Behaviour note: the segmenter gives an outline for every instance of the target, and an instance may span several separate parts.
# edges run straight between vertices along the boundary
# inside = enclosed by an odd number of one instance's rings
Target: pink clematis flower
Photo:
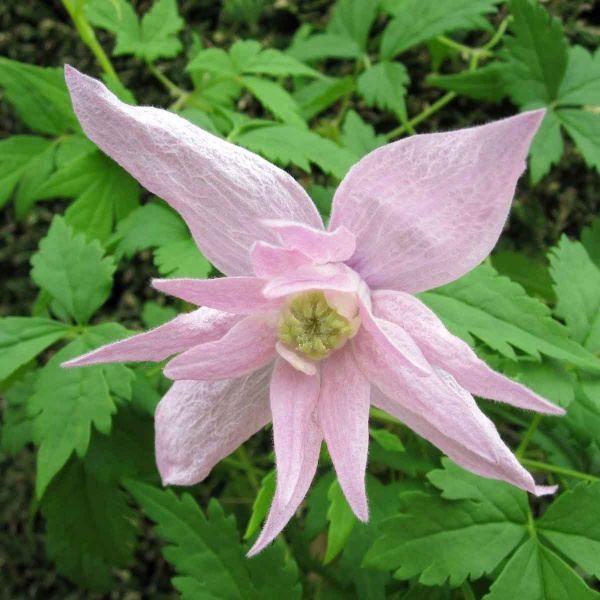
[[[560,415],[565,411],[488,367],[466,343],[448,332],[439,319],[413,294],[453,281],[482,262],[497,241],[507,217],[517,181],[524,168],[529,145],[544,115],[540,110],[462,131],[414,136],[373,151],[352,168],[336,192],[328,231],[306,192],[291,176],[253,153],[222,140],[161,109],[125,105],[97,81],[66,67],[66,77],[76,114],[87,136],[151,191],[167,201],[183,217],[203,254],[228,277],[208,280],[178,279],[152,281],[155,288],[202,307],[154,329],[94,351],[67,363],[66,367],[108,362],[159,361],[179,352],[165,367],[165,376],[176,380],[156,410],[156,459],[164,484],[191,485],[205,479],[214,465],[272,420],[277,472],[277,489],[266,524],[250,555],[260,551],[278,535],[304,499],[315,473],[324,437],[342,488],[355,514],[364,522],[368,517],[365,478],[369,440],[368,425],[370,403],[392,414],[442,450],[458,464],[485,477],[503,480],[535,494],[551,493],[553,488],[539,487],[501,439],[492,422],[478,408],[471,394],[548,414]]]

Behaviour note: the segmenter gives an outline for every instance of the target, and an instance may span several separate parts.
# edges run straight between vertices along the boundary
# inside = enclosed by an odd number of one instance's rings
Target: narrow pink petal
[[[252,249],[251,253],[254,272],[258,278],[271,278],[283,275],[298,268],[299,267],[310,262],[309,258],[297,250],[288,250],[263,242],[257,242]]]
[[[151,330],[102,347],[64,363],[62,367],[75,367],[99,363],[152,361],[159,362],[176,353],[195,346],[220,339],[240,320],[239,316],[208,308],[201,308],[190,313],[182,314],[165,324]]]
[[[561,408],[544,399],[527,388],[492,370],[485,362],[478,358],[474,351],[462,340],[449,332],[435,313],[414,296],[401,292],[383,290],[372,293],[373,311],[380,317],[396,324],[409,334],[417,343],[430,363],[439,366],[453,376],[460,386],[477,396],[500,401],[522,408],[555,415],[562,415],[566,412]]]
[[[300,475],[289,502],[283,504],[279,490],[279,482],[267,520],[261,533],[247,556],[252,557],[262,550],[275,539],[295,513],[307,493],[316,471],[323,437],[318,422],[316,411],[311,418],[304,442]]]
[[[308,265],[301,267],[287,275],[272,279],[264,286],[263,293],[267,298],[280,298],[288,295],[316,289],[321,290],[330,290],[351,293],[356,292],[360,284],[360,280],[356,273],[344,265],[345,264]]]
[[[192,485],[204,479],[215,465],[270,421],[269,384],[272,368],[269,366],[237,379],[217,381],[176,381],[158,405],[155,415],[155,442],[157,463],[164,485]]]
[[[277,334],[274,325],[269,318],[261,315],[246,317],[238,323],[221,339],[194,347],[168,362],[164,370],[165,377],[176,380],[212,380],[237,378],[252,372],[270,363],[275,356],[275,345],[277,341]]]
[[[452,132],[413,136],[374,150],[352,168],[339,187],[334,198],[330,228],[346,227],[356,235],[357,250],[348,264],[356,270],[372,288],[388,288],[414,293],[435,287],[456,279],[476,266],[491,252],[505,224],[518,179],[525,167],[529,145],[544,115],[544,110],[537,110],[478,127]]]
[[[356,240],[354,234],[343,225],[332,231],[326,232],[301,223],[278,220],[266,220],[267,224],[277,231],[285,248],[299,251],[319,263],[336,262],[342,262],[351,258],[356,248]]]
[[[182,215],[203,254],[226,275],[252,275],[250,249],[256,240],[276,242],[273,230],[262,223],[264,218],[287,219],[302,222],[316,228],[322,228],[321,219],[315,206],[301,186],[288,174],[257,155],[213,136],[173,113],[150,107],[134,107],[122,103],[101,83],[66,65],[65,74],[75,112],[87,136],[152,192],[165,200]]]
[[[300,355],[284,345],[280,341],[276,345],[276,349],[279,355],[293,367],[298,370],[310,376],[317,374],[317,366],[316,362],[306,357]]]
[[[282,503],[286,504],[291,500],[299,478],[303,462],[305,440],[319,396],[320,386],[320,375],[308,375],[291,366],[287,361],[279,359],[275,364],[270,391],[270,402],[273,424],[273,432],[277,471],[277,492]]]
[[[533,493],[537,493],[533,479],[502,441],[493,423],[481,412],[470,394],[459,386],[451,375],[437,367],[429,377],[415,377],[394,358],[381,351],[373,338],[365,330],[361,330],[353,342],[357,363],[363,372],[380,394],[372,393],[371,402],[399,419],[439,448],[458,464],[480,475],[491,478],[503,480]]]
[[[322,431],[342,489],[352,510],[361,521],[369,520],[365,483],[365,476],[368,452],[369,438],[370,383],[356,365],[352,351],[348,346],[332,354],[323,368],[321,394],[319,401],[319,414]]]
[[[360,308],[361,324],[373,337],[377,342],[382,350],[394,355],[399,360],[406,365],[413,368],[419,376],[427,376],[431,374],[432,370],[431,366],[413,339],[400,327],[395,326],[393,323],[374,317],[367,304],[361,299],[359,302]]]
[[[152,279],[152,286],[163,292],[199,306],[205,306],[218,309],[237,314],[249,314],[276,310],[282,302],[267,298],[261,293],[267,281],[254,277],[223,277],[212,279]]]

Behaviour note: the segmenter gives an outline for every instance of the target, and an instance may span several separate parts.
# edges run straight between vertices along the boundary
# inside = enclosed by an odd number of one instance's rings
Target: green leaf
[[[302,87],[294,93],[294,98],[299,106],[301,114],[305,120],[309,120],[332,105],[345,96],[350,94],[354,88],[354,82],[352,77],[348,76],[340,79],[328,78],[314,81],[309,84]]]
[[[246,73],[263,74],[278,77],[292,76],[323,77],[320,73],[304,64],[292,56],[275,49],[270,48],[268,49],[263,49],[244,65],[240,72]]]
[[[506,36],[505,41],[510,68],[506,71],[505,84],[512,99],[521,106],[537,102],[548,104],[556,100],[561,82],[565,73],[568,59],[568,43],[565,37],[560,20],[550,16],[547,9],[535,0],[511,0],[509,4],[513,20],[511,24],[511,30],[514,36]]]
[[[335,5],[334,13],[328,27],[328,31],[333,34],[338,34],[354,41],[361,50],[365,52],[367,48],[367,44],[371,28],[377,16],[379,5],[379,0],[338,0]]]
[[[308,62],[317,61],[329,58],[350,59],[354,59],[359,58],[362,54],[360,46],[354,41],[343,35],[338,35],[330,33],[315,34],[306,39],[295,41],[291,47],[287,50],[288,54],[303,62]]]
[[[406,449],[398,436],[387,430],[383,429],[370,428],[369,431],[370,435],[383,449],[396,452],[405,452]]]
[[[472,343],[470,333],[507,358],[516,359],[515,348],[539,360],[541,354],[569,362],[581,368],[597,372],[600,361],[574,341],[569,338],[567,329],[551,317],[549,309],[539,301],[526,295],[522,287],[506,278],[499,276],[493,268],[487,265],[481,265],[458,280],[429,292],[420,295],[421,299],[436,312],[453,333]]]
[[[537,133],[533,139],[530,149],[530,173],[532,183],[537,183],[543,176],[549,172],[552,164],[558,164],[563,153],[564,148],[559,119],[554,111],[548,110]]]
[[[67,334],[69,330],[68,326],[62,323],[45,318],[27,317],[5,317],[0,319],[0,381],[5,380],[20,367],[30,361],[47,348]]]
[[[596,217],[590,226],[583,229],[581,236],[581,242],[586,249],[589,256],[599,269],[600,267],[600,218]]]
[[[79,125],[75,116],[65,82],[62,68],[43,68],[15,61],[0,57],[0,87],[4,87],[4,98],[14,106],[22,122],[32,129],[39,132],[54,135],[64,133],[69,130],[80,131]]]
[[[427,476],[443,492],[441,496],[408,491],[400,496],[402,508],[400,516],[390,519],[382,528],[383,534],[365,556],[365,565],[383,569],[395,569],[394,577],[405,580],[420,574],[419,581],[426,585],[441,585],[448,579],[451,586],[459,586],[469,577],[475,579],[493,571],[505,557],[515,549],[526,533],[529,512],[526,493],[506,483],[483,478],[461,469],[448,459],[443,459],[444,470],[434,471]]]
[[[86,324],[96,311],[108,298],[111,291],[115,266],[112,257],[104,257],[104,250],[97,241],[87,242],[82,234],[76,234],[65,223],[61,217],[54,217],[47,236],[40,242],[39,252],[32,257],[31,262],[33,267],[31,275],[40,288],[47,291],[79,324]]]
[[[586,163],[590,168],[594,167],[600,173],[600,114],[583,110],[573,109],[563,109],[556,112],[561,122],[581,153]]]
[[[497,270],[500,275],[505,275],[523,287],[528,294],[540,297],[540,298],[551,302],[555,301],[555,294],[553,288],[553,283],[547,266],[533,259],[522,253],[511,251],[503,251],[499,252],[494,252],[491,256],[493,267]]]
[[[598,593],[591,590],[579,576],[565,562],[549,549],[541,545],[534,539],[530,539],[522,545],[510,560],[498,578],[491,587],[490,593],[485,596],[485,600],[513,600],[519,598],[527,598],[543,600],[592,600],[600,597]]]
[[[211,271],[212,267],[208,260],[202,255],[195,242],[189,235],[186,239],[171,242],[160,246],[154,253],[154,261],[161,275],[177,278],[187,277],[203,279],[207,277]]]
[[[50,140],[36,136],[23,135],[15,136],[0,141],[0,207],[4,206],[16,190],[16,199],[20,205],[27,204],[31,196],[31,192],[35,190],[45,178],[49,176],[53,166],[53,158],[55,146]],[[18,217],[21,217],[24,211],[20,209]]]
[[[242,600],[268,597],[269,590],[278,590],[272,597],[300,598],[301,590],[296,578],[295,565],[289,562],[285,565],[283,553],[277,546],[269,548],[251,561],[245,558],[234,518],[226,516],[216,500],[210,500],[205,516],[189,493],[179,499],[172,490],[162,490],[128,479],[126,487],[150,518],[157,523],[156,531],[160,538],[169,544],[163,551],[166,559],[174,566],[177,574],[172,583],[183,593],[183,599],[195,600],[199,598],[231,600]]]
[[[98,479],[80,461],[73,457],[50,485],[41,503],[42,513],[46,520],[46,532],[45,541],[48,554],[57,564],[58,570],[79,585],[92,591],[109,593],[113,586],[111,572],[114,567],[124,567],[132,561],[136,534],[134,523],[135,513],[128,505],[125,495],[116,487]]]
[[[536,529],[556,547],[563,554],[580,566],[591,575],[598,577],[600,573],[600,482],[589,484],[582,482],[573,488],[565,492],[549,506],[542,518],[537,521]]]
[[[259,529],[261,525],[267,516],[275,493],[276,481],[276,475],[275,471],[271,471],[262,479],[261,487],[258,492],[252,507],[252,512],[244,535],[244,539],[251,539]]]
[[[326,187],[316,184],[314,184],[308,187],[307,192],[317,207],[321,215],[327,218],[329,217],[335,192],[335,188],[331,187]]]
[[[406,95],[406,86],[410,81],[406,68],[399,62],[380,62],[362,73],[357,80],[357,90],[364,99],[368,106],[376,106],[383,110],[389,109],[397,114],[404,114],[405,110],[404,99]]]
[[[328,493],[328,498],[330,502],[329,508],[327,512],[327,518],[329,525],[326,554],[324,560],[325,564],[329,563],[335,559],[345,546],[357,520],[345,497],[337,479],[335,479],[329,488]]]
[[[343,145],[353,152],[356,156],[359,159],[378,147],[385,145],[387,142],[385,135],[377,135],[372,125],[367,123],[353,110],[349,110],[346,115],[342,128],[341,139]]]
[[[465,71],[460,73],[449,75],[436,75],[427,77],[427,82],[446,91],[452,91],[458,94],[479,100],[485,100],[494,102],[499,100],[506,96],[507,92],[504,85],[503,75],[506,68],[506,65],[495,62],[473,71]]]
[[[5,394],[5,406],[2,413],[2,428],[0,432],[0,448],[9,455],[15,456],[28,444],[33,441],[32,422],[27,413],[27,405],[30,397],[33,393],[36,376],[35,372],[28,372],[24,377],[9,388]]]
[[[240,81],[260,102],[265,108],[271,112],[279,119],[298,128],[305,128],[306,124],[300,113],[298,105],[290,94],[278,84],[270,80],[249,76],[241,76]]]
[[[110,239],[110,245],[117,243],[114,252],[116,258],[119,259],[123,256],[131,257],[137,252],[150,248],[156,248],[170,243],[189,239],[189,232],[184,222],[174,210],[162,203],[154,202],[136,208],[118,224],[116,232]]]
[[[552,250],[549,257],[551,267],[550,271],[555,283],[556,293],[558,297],[557,314],[564,318],[574,339],[580,343],[591,352],[600,352],[600,269],[592,262],[583,246],[578,242],[573,242],[563,235],[557,247]]]
[[[314,163],[326,173],[333,175],[338,179],[342,179],[349,169],[356,161],[356,156],[348,150],[340,147],[332,141],[324,138],[312,131],[284,125],[273,125],[254,129],[246,132],[237,137],[236,141],[241,145],[284,167],[292,163],[310,173],[310,162]],[[294,139],[294,144],[290,144],[290,139]]]
[[[113,231],[116,222],[124,218],[139,205],[140,187],[136,180],[117,164],[101,152],[97,151],[68,163],[50,177],[42,187],[37,190],[36,197],[42,199],[61,197],[69,197],[77,199],[69,207],[65,214],[65,221],[79,231],[85,232],[88,238],[94,238],[105,241]]]
[[[475,17],[495,12],[494,0],[454,0],[450,2],[440,2],[436,0],[403,0],[399,2],[389,2],[394,8],[394,18],[388,25],[383,34],[381,49],[382,58],[389,60],[406,50],[444,33],[460,29],[472,29]]]
[[[164,306],[160,305],[156,302],[148,301],[144,303],[142,310],[141,318],[144,324],[148,329],[152,329],[161,325],[176,317],[178,315],[178,311],[173,306]]]
[[[36,492],[38,497],[42,497],[49,483],[67,462],[74,450],[80,458],[85,455],[89,447],[92,425],[100,432],[106,434],[110,433],[112,416],[116,411],[114,395],[126,400],[130,398],[133,373],[123,365],[103,365],[67,369],[60,367],[61,363],[125,336],[126,330],[117,324],[103,324],[86,330],[82,335],[56,353],[40,372],[36,382],[35,391],[29,402],[29,413],[34,419],[34,437],[38,444]]]
[[[220,48],[208,48],[199,52],[190,62],[185,69],[190,72],[199,70],[226,76],[234,77],[237,73],[235,66],[229,54],[224,50]]]
[[[559,105],[600,105],[600,48],[593,55],[580,45],[569,48],[567,68],[559,89],[557,103]]]

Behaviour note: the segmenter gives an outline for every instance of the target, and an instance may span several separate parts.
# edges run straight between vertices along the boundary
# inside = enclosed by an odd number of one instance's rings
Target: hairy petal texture
[[[217,268],[227,275],[251,275],[250,249],[256,240],[275,242],[277,238],[273,231],[263,223],[264,218],[284,219],[302,222],[318,229],[323,225],[315,206],[301,186],[288,174],[257,155],[213,136],[173,113],[150,107],[134,107],[122,103],[101,83],[66,65],[65,74],[75,112],[87,136],[153,193],[164,199],[182,215],[200,249]]]
[[[356,238],[350,230],[343,226],[328,232],[313,228],[303,224],[289,221],[266,220],[265,223],[272,227],[278,233],[284,248],[291,250],[298,250],[316,262],[321,264],[329,262],[343,262],[351,258],[356,248]]]
[[[175,380],[212,380],[237,378],[252,372],[266,365],[273,360],[276,354],[275,346],[277,341],[277,335],[275,327],[270,318],[264,315],[248,316],[239,322],[221,339],[194,347],[171,360],[164,369],[165,376]]]
[[[277,493],[282,503],[287,504],[291,499],[299,479],[303,460],[305,439],[318,401],[320,389],[320,375],[308,375],[296,369],[286,361],[280,359],[275,363],[270,390],[270,402],[273,424],[273,432],[277,471]]]
[[[347,347],[336,352],[327,360],[323,369],[321,392],[319,403],[319,414],[322,431],[342,489],[352,510],[361,521],[368,521],[368,510],[365,483],[365,475],[368,455],[369,435],[370,383],[357,366],[351,349]]]
[[[371,297],[375,314],[399,326],[414,339],[429,362],[440,367],[452,375],[460,386],[477,396],[507,403],[517,407],[554,415],[565,415],[564,410],[541,397],[526,387],[513,381],[490,368],[464,341],[450,333],[439,318],[427,306],[414,296],[401,292],[381,290],[373,293]]]
[[[488,255],[498,239],[507,218],[517,181],[524,169],[529,145],[544,115],[544,110],[537,110],[478,127],[453,132],[416,135],[374,150],[353,167],[341,183],[334,197],[330,229],[344,226],[356,235],[357,251],[348,262],[372,288],[386,288],[415,293],[435,287],[456,279],[476,266]]]
[[[239,314],[250,314],[275,310],[280,306],[281,302],[276,300],[266,298],[262,292],[266,282],[255,277],[223,277],[212,279],[192,279],[188,278],[176,279],[154,279],[151,284],[158,290],[199,306],[205,306]]]
[[[548,489],[537,489],[532,476],[523,468],[507,446],[502,441],[493,423],[480,411],[471,395],[457,384],[450,374],[437,367],[429,377],[416,377],[379,347],[371,335],[363,330],[355,337],[354,345],[356,361],[365,375],[382,394],[373,394],[371,399],[374,404],[400,419],[420,435],[438,447],[459,465],[485,477],[503,480],[535,494],[548,493]]]
[[[309,258],[297,250],[288,250],[263,242],[257,242],[251,250],[251,256],[255,275],[260,278],[271,278],[284,275],[310,262]]]
[[[158,405],[155,415],[155,443],[157,464],[164,484],[191,485],[203,480],[215,465],[270,421],[269,394],[269,384],[272,368],[268,366],[242,378],[218,381],[179,381],[174,383]]]
[[[271,508],[262,532],[247,556],[253,556],[262,550],[275,539],[295,513],[306,495],[316,472],[323,437],[319,426],[317,410],[310,419],[301,450],[301,466],[299,478],[291,494],[289,502],[283,503],[279,480]]]
[[[202,344],[215,341],[223,337],[234,325],[240,321],[240,316],[208,308],[201,308],[195,311],[179,315],[170,321],[152,330],[107,345],[64,363],[63,367],[76,367],[98,363],[121,362],[133,362],[150,361],[159,362],[180,351]]]

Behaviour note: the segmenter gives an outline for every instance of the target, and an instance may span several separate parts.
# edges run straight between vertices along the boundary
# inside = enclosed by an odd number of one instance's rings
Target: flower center
[[[351,322],[328,304],[323,292],[313,291],[299,295],[292,299],[283,312],[279,328],[279,338],[286,345],[314,360],[319,360],[328,356],[332,350],[339,348],[356,331]]]

